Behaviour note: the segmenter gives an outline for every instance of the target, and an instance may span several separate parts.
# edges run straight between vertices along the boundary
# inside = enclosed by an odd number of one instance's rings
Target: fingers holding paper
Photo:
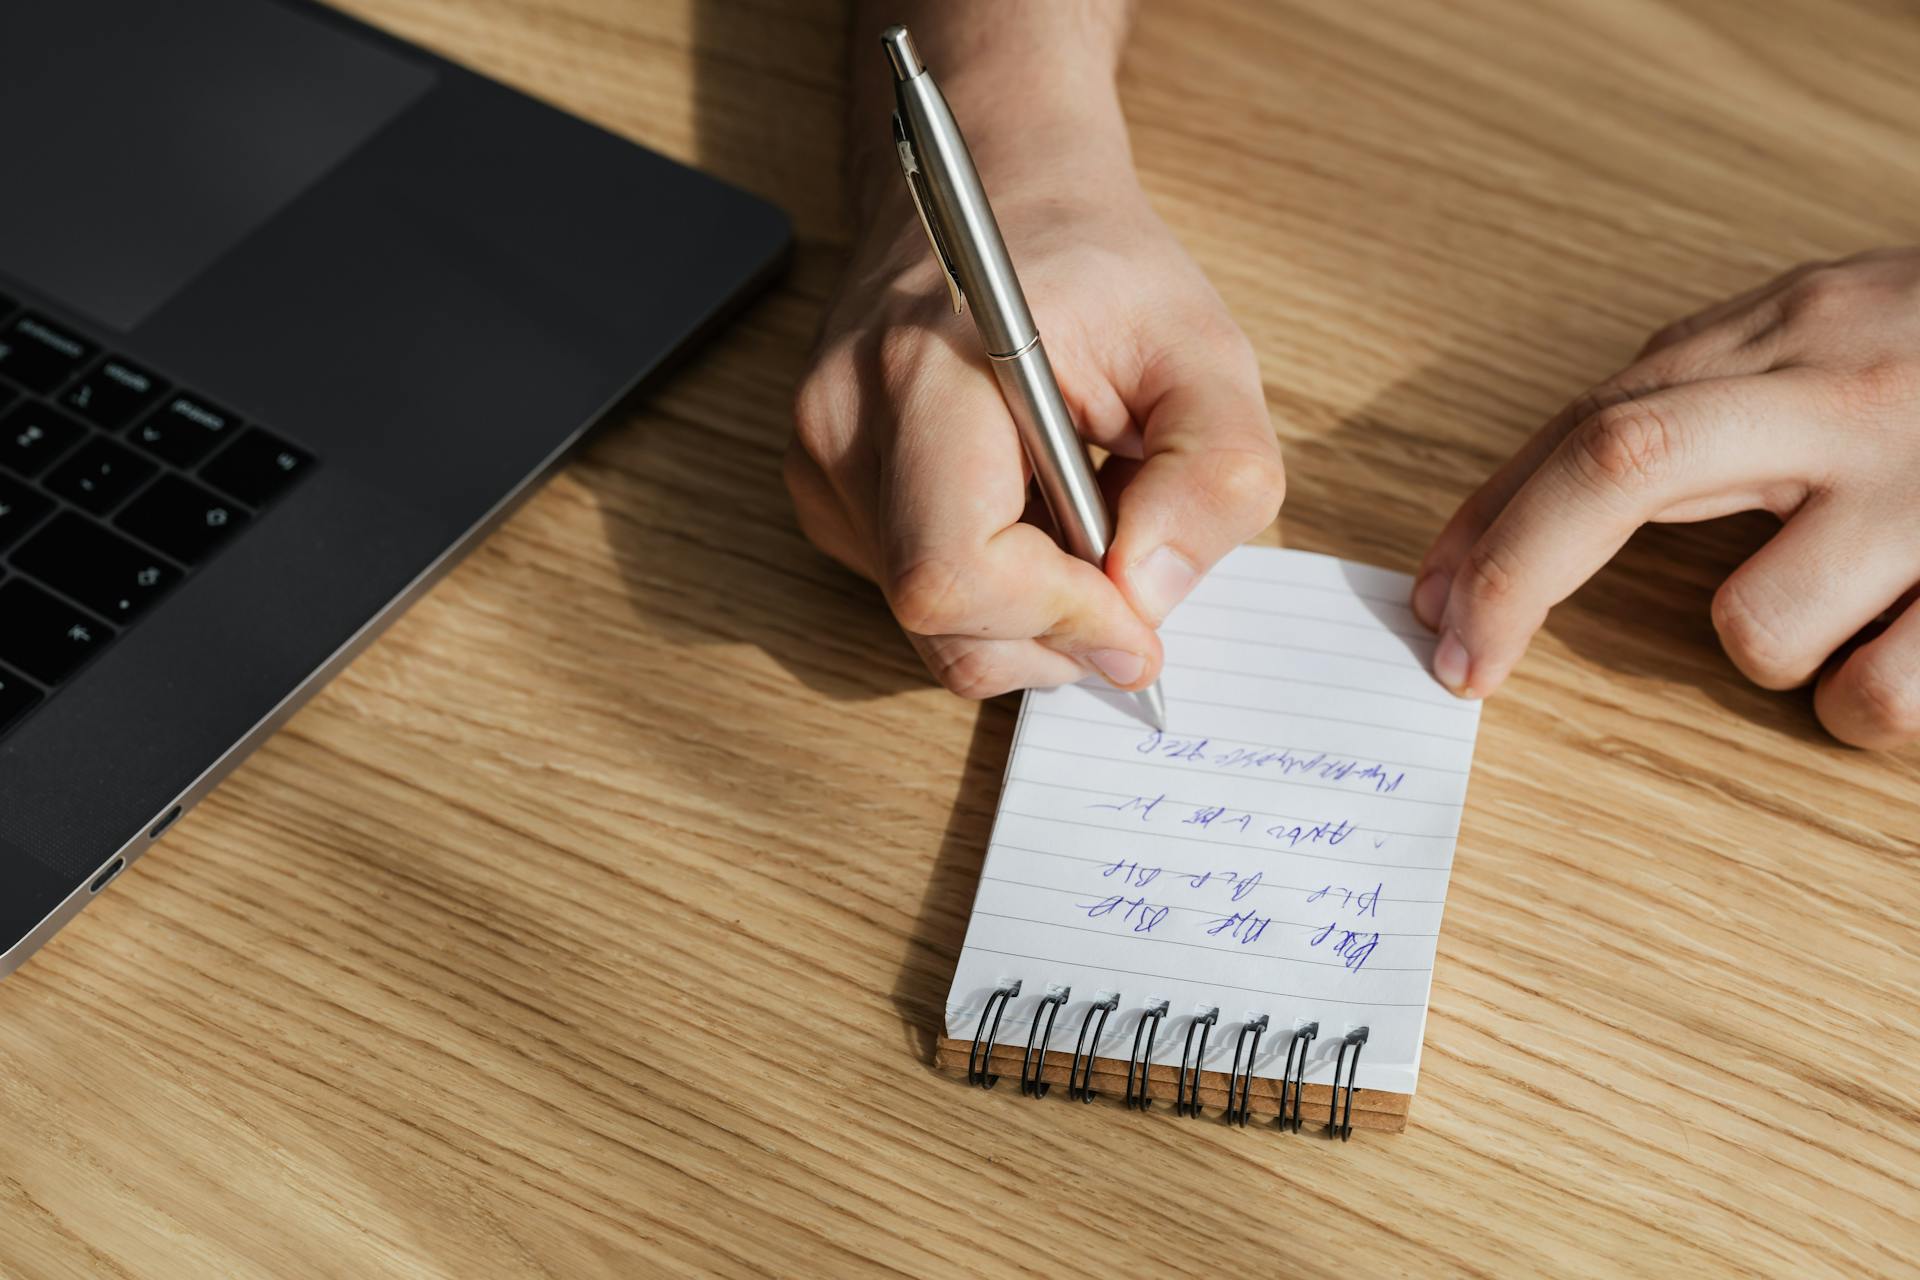
[[[1449,544],[1424,565],[1415,608],[1441,632],[1435,672],[1451,689],[1469,696],[1486,696],[1504,680],[1551,608],[1607,563],[1637,528],[1650,521],[1703,518],[1777,502],[1793,504],[1796,476],[1812,463],[1814,437],[1797,429],[1808,397],[1779,387],[1763,393],[1748,380],[1728,379],[1671,388],[1612,404],[1572,426],[1482,525],[1473,510],[1445,535]],[[1436,591],[1426,580],[1437,574],[1447,587],[1435,616]]]
[[[1461,507],[1430,548],[1416,581],[1414,611],[1439,633],[1435,675],[1461,696],[1484,697],[1503,683],[1550,609],[1595,573],[1642,523],[1702,520],[1744,510],[1769,510],[1784,520],[1783,529],[1718,589],[1712,619],[1731,660],[1750,678],[1768,688],[1790,688],[1822,675],[1815,709],[1835,736],[1865,746],[1892,746],[1920,735],[1920,622],[1907,598],[1920,572],[1920,251],[1897,251],[1801,270],[1656,335],[1636,363],[1556,416]],[[1862,633],[1891,620],[1882,636]]]

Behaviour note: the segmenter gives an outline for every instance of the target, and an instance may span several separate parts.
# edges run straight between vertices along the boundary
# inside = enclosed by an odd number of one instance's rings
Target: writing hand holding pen
[[[1271,524],[1281,501],[1284,477],[1252,349],[1213,290],[1152,210],[1136,181],[1112,78],[1126,22],[1123,6],[1005,5],[992,49],[981,50],[976,6],[889,5],[912,24],[923,47],[959,50],[941,84],[965,132],[1068,406],[1084,437],[1111,453],[1098,475],[1114,528],[1104,571],[1064,550],[1029,503],[1030,468],[1014,421],[968,316],[953,314],[947,286],[907,192],[885,125],[894,108],[891,80],[871,41],[888,21],[860,29],[861,86],[849,117],[856,191],[864,229],[796,399],[796,436],[786,473],[803,529],[818,546],[880,585],[901,624],[940,682],[970,698],[1070,682],[1095,673],[1120,689],[1141,690],[1157,679],[1163,653],[1154,629],[1218,558]],[[1045,80],[1008,64],[1039,56]]]

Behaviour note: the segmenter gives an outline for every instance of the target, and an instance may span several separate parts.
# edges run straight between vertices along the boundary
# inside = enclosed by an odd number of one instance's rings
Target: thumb
[[[1221,557],[1267,527],[1276,518],[1284,495],[1284,470],[1253,359],[1243,346],[1233,359],[1218,357],[1193,370],[1167,369],[1166,382],[1147,403],[1142,433],[1143,459],[1120,493],[1114,541],[1107,560],[1107,571],[1140,618],[1157,627]]]

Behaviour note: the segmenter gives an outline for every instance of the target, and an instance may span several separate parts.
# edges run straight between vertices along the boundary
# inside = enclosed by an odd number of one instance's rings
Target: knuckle
[[[1631,400],[1632,396],[1617,379],[1610,379],[1585,391],[1572,402],[1567,411],[1568,417],[1575,424],[1583,423],[1620,404]]]
[[[816,371],[803,378],[795,390],[791,408],[796,443],[817,460],[826,452],[825,446],[840,420],[839,399],[830,377]]]
[[[1599,490],[1613,490],[1643,487],[1657,481],[1669,466],[1675,447],[1674,433],[1663,415],[1640,402],[1629,401],[1606,408],[1587,420],[1576,432],[1572,440],[1572,457],[1590,485]]]
[[[1920,401],[1920,361],[1904,355],[1877,358],[1857,370],[1849,381],[1852,399],[1861,411],[1875,415],[1889,411],[1907,410]]]
[[[1214,502],[1237,526],[1244,525],[1250,535],[1266,528],[1278,516],[1285,494],[1285,471],[1280,459],[1272,454],[1247,450],[1226,450],[1214,455],[1207,478],[1208,490]]]
[[[908,375],[922,367],[928,352],[928,331],[915,324],[893,324],[880,329],[873,349],[876,360],[884,376],[891,378]]]
[[[1798,684],[1805,676],[1805,666],[1778,611],[1759,602],[1749,582],[1737,576],[1723,583],[1713,596],[1710,608],[1712,622],[1726,653],[1745,674],[1763,687],[1780,688]]]
[[[994,647],[983,643],[963,643],[944,648],[930,660],[930,666],[938,682],[949,691],[965,699],[978,700],[994,697],[1018,686]]]
[[[1678,343],[1691,336],[1694,331],[1695,322],[1689,319],[1684,319],[1669,323],[1653,331],[1644,342],[1642,351],[1646,353],[1654,352]]]
[[[1821,265],[1808,268],[1786,292],[1783,309],[1790,322],[1818,325],[1824,324],[1852,306],[1854,291],[1853,283],[1847,270],[1836,265]]]
[[[946,635],[967,631],[967,621],[963,618],[965,570],[951,561],[940,559],[926,559],[893,576],[887,591],[888,600],[898,622],[908,632],[919,635]]]
[[[815,547],[834,555],[831,532],[833,527],[829,519],[831,500],[823,491],[813,464],[796,441],[790,443],[783,460],[783,479],[800,531]]]
[[[1501,544],[1483,541],[1470,550],[1457,581],[1458,585],[1470,601],[1479,605],[1497,605],[1511,599],[1518,581],[1511,555]]]
[[[1470,542],[1480,536],[1500,513],[1504,505],[1502,498],[1484,485],[1463,499],[1442,532],[1441,539],[1454,538]]]
[[[1686,331],[1658,349],[1649,352],[1620,374],[1615,384],[1619,389],[1610,407],[1618,409],[1637,398],[1661,389],[1686,383],[1710,375],[1718,358],[1717,342],[1701,340],[1702,329],[1689,323]]]
[[[1238,368],[1251,371],[1257,380],[1259,367],[1257,350],[1249,337],[1242,328],[1224,313],[1220,313],[1218,321],[1212,326],[1210,336],[1215,348],[1229,357]]]
[[[1877,737],[1911,737],[1920,734],[1920,675],[1900,669],[1896,663],[1865,656],[1852,679],[1857,702],[1868,724]]]

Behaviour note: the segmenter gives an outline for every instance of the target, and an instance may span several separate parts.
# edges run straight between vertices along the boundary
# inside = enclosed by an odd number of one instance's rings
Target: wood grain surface
[[[868,1275],[1914,1275],[1920,1241],[1920,755],[1862,755],[1824,738],[1803,695],[1756,691],[1718,653],[1706,611],[1712,586],[1767,533],[1764,519],[1651,531],[1561,609],[1484,719],[1439,958],[1419,1097],[1406,1133],[1326,1140],[965,1088],[937,1071],[931,1050],[1011,735],[1013,703],[966,704],[930,687],[873,591],[808,550],[778,480],[790,393],[847,241],[837,192],[843,14],[825,0],[351,0],[370,19],[785,205],[801,237],[790,277],[646,405],[624,414],[560,477],[30,965],[0,985],[0,1272],[14,1277]],[[1284,542],[1408,570],[1456,502],[1551,410],[1624,361],[1652,327],[1802,259],[1919,238],[1920,11],[1894,0],[1289,3],[1152,0],[1125,63],[1124,95],[1146,184],[1252,336],[1292,473]]]

